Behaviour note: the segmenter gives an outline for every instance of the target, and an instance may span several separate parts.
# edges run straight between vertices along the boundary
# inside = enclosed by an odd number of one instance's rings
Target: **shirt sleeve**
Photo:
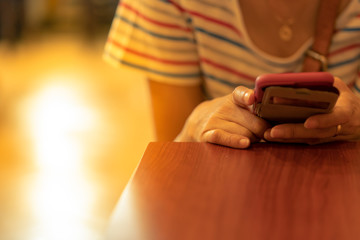
[[[141,71],[149,78],[154,80],[172,84],[191,85],[199,84],[201,80],[201,74],[195,39],[190,19],[178,4],[174,4],[173,1],[157,0],[121,0],[117,8],[115,16],[105,46],[104,55],[104,59],[115,66],[126,66]]]

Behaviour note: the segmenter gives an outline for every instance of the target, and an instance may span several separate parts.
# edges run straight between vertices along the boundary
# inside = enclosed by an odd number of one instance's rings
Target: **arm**
[[[181,130],[187,118],[195,107],[204,100],[203,97],[201,87],[200,85],[190,86],[171,85],[148,79],[153,111],[154,121],[157,140],[162,141],[170,141],[174,140]]]
[[[236,88],[232,93],[222,97],[207,101],[203,101],[202,94],[200,86],[177,86],[169,85],[150,80],[149,79],[150,91],[152,99],[156,131],[159,140],[165,141],[172,140],[177,136],[176,141],[199,142],[208,142],[236,148],[245,148],[249,147],[250,143],[258,141],[263,138],[264,131],[269,128],[268,123],[253,114],[251,108],[254,101],[254,94],[253,90],[242,87]]]

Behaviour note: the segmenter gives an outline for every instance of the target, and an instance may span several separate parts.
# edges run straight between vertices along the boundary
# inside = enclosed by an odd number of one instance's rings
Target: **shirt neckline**
[[[313,41],[312,37],[305,41],[294,53],[289,56],[285,57],[281,57],[273,55],[261,49],[253,42],[248,33],[247,28],[245,25],[244,18],[242,12],[241,6],[238,0],[234,0],[235,7],[234,5],[236,18],[239,24],[240,30],[244,39],[244,40],[248,46],[252,49],[252,51],[261,57],[267,60],[275,62],[282,64],[287,63],[294,62],[300,59],[307,48],[308,49],[311,45]]]
[[[292,55],[285,57],[281,57],[273,55],[259,48],[252,40],[248,34],[247,28],[246,28],[242,12],[241,6],[238,0],[234,0],[234,6],[236,19],[239,24],[240,30],[244,39],[244,40],[254,53],[266,60],[278,63],[280,64],[291,63],[298,61],[299,59],[303,57],[305,51],[310,48],[314,40],[312,36],[304,42]],[[338,17],[336,21],[336,26],[338,26],[341,21],[346,15],[347,12],[351,10],[351,6],[355,1],[351,0],[348,4],[343,10]]]

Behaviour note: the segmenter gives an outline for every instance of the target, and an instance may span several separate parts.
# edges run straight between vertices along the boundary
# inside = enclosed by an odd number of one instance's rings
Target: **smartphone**
[[[334,78],[330,73],[324,72],[307,72],[303,73],[290,73],[266,74],[258,76],[255,82],[255,94],[254,113],[260,117],[274,124],[285,123],[298,123],[303,122],[309,117],[315,114],[327,113],[331,112],[339,96],[339,91],[334,85]]]

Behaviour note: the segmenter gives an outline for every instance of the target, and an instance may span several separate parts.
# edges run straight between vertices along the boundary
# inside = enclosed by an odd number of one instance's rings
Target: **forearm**
[[[170,141],[174,140],[181,130],[187,118],[195,107],[204,100],[200,85],[192,86],[182,86],[166,84],[149,79],[148,80],[152,104],[153,114],[156,136],[158,141]]]

